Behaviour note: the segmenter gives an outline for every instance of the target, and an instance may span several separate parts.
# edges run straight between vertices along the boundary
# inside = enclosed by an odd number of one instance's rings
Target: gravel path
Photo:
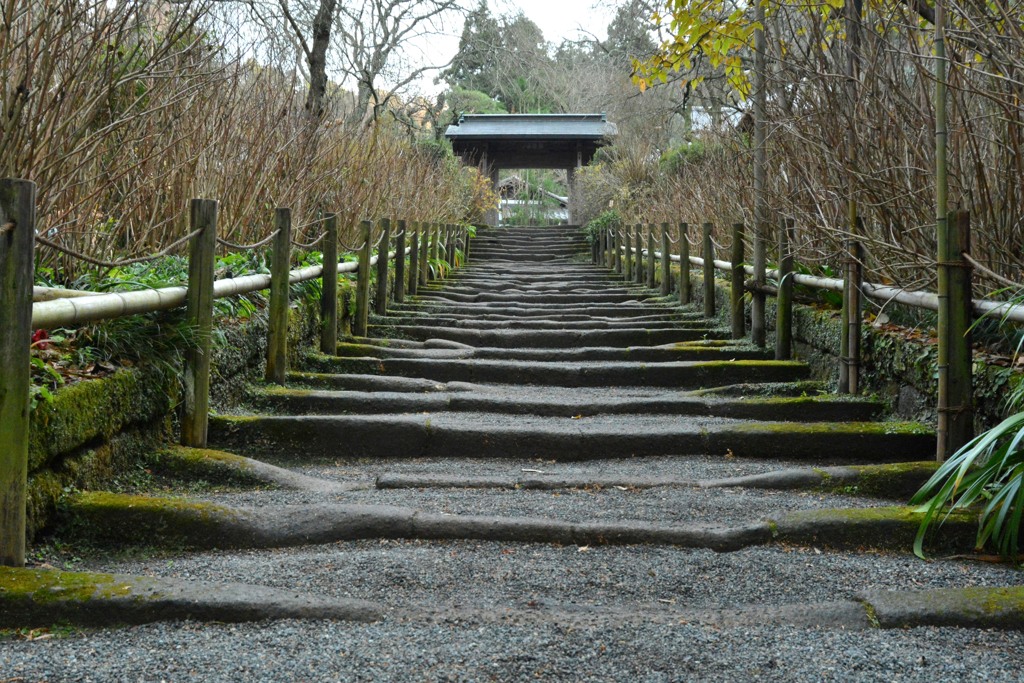
[[[947,683],[965,681],[1020,682],[1024,634],[931,628],[892,632],[846,632],[779,627],[716,629],[683,624],[572,629],[557,625],[542,625],[529,629],[499,624],[466,622],[427,624],[383,623],[369,626],[343,623],[282,621],[268,624],[231,625],[163,624],[91,633],[59,640],[0,643],[0,671],[11,681],[89,682],[193,681],[234,683],[240,681],[442,681],[457,682],[538,680],[576,682],[621,681],[625,683],[687,681],[734,683],[738,681],[819,681]]]

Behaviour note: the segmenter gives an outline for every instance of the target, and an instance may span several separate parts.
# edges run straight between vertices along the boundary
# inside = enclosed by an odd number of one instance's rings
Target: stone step
[[[809,377],[808,367],[804,363],[760,360],[728,360],[658,363],[599,361],[556,362],[426,358],[344,358],[314,355],[307,360],[308,370],[324,373],[383,374],[427,379],[439,382],[461,382],[540,385],[567,387],[669,387],[682,390],[749,382],[789,382]]]
[[[508,302],[526,305],[541,304],[599,304],[622,303],[639,303],[648,298],[656,298],[654,292],[646,297],[641,293],[617,292],[582,294],[534,294],[528,293],[514,294],[481,292],[476,294],[464,294],[452,293],[442,290],[435,292],[427,292],[419,296],[421,300],[432,301],[466,303]]]
[[[271,387],[258,392],[251,398],[259,408],[283,415],[315,415],[458,412],[475,412],[574,418],[601,415],[671,415],[685,417],[721,417],[746,420],[769,420],[785,422],[820,422],[869,421],[881,414],[884,407],[880,402],[866,399],[852,400],[830,397],[719,399],[688,396],[680,392],[667,392],[659,396],[624,397],[567,396],[565,391],[550,396],[541,391],[525,394],[520,391],[508,391],[500,385],[488,385],[486,391],[436,392],[337,391]]]
[[[316,459],[391,458],[538,458],[561,461],[648,456],[718,455],[743,458],[805,460],[817,463],[883,463],[925,459],[934,454],[934,435],[921,425],[897,423],[826,422],[820,423],[752,422],[725,419],[648,415],[618,415],[611,417],[551,418],[501,414],[436,412],[425,415],[418,414],[323,416],[221,416],[210,418],[210,443],[215,447],[255,457],[293,458],[297,461]]]
[[[747,345],[719,345],[696,342],[655,347],[600,347],[559,349],[483,348],[470,347],[446,348],[435,345],[425,346],[421,344],[414,346],[377,345],[373,343],[383,341],[378,339],[367,339],[361,342],[343,342],[338,345],[336,356],[347,358],[454,358],[492,360],[512,360],[562,362],[579,361],[622,361],[652,363],[680,361],[717,360],[772,360],[765,350]]]
[[[458,319],[441,316],[426,317],[422,316],[408,317],[393,316],[389,317],[375,317],[373,324],[385,326],[410,326],[489,330],[603,330],[644,328],[648,330],[685,329],[707,329],[706,321],[702,319],[690,320],[674,320],[670,319],[652,320],[646,317],[605,320],[583,320],[573,321],[534,319],[520,320],[490,320],[474,318]]]
[[[673,310],[659,301],[643,303],[627,303],[607,305],[592,304],[580,305],[536,304],[522,305],[506,302],[451,303],[436,299],[411,301],[390,306],[388,310],[400,313],[404,312],[421,313],[428,315],[446,315],[450,313],[461,315],[499,315],[512,318],[547,317],[560,314],[615,318],[634,317],[671,314]],[[693,313],[682,309],[675,309],[682,311],[681,315],[686,319],[691,319]]]
[[[476,347],[525,348],[564,348],[614,346],[654,346],[711,339],[726,339],[729,335],[728,330],[708,329],[679,329],[649,330],[642,328],[603,330],[491,330],[455,329],[422,326],[386,325],[379,326],[372,325],[368,328],[370,336],[381,337],[396,335],[412,340],[445,339]]]

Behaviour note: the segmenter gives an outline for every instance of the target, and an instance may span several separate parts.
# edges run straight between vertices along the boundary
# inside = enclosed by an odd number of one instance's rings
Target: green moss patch
[[[119,494],[103,492],[83,492],[68,497],[62,505],[62,520],[57,534],[78,542],[109,547],[123,547],[137,545],[156,547],[214,547],[228,526],[238,519],[238,513],[230,508],[176,498]]]
[[[164,475],[188,481],[199,479],[215,484],[244,485],[264,485],[263,478],[256,476],[248,459],[229,452],[211,449],[202,449],[173,446],[158,453],[153,461],[153,469]]]

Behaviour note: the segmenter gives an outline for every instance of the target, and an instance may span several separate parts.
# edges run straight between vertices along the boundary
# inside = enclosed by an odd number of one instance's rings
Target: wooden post
[[[777,299],[776,332],[776,341],[775,360],[790,360],[792,356],[793,285],[793,262],[792,245],[793,221],[789,219],[782,221],[779,232],[779,285]]]
[[[291,247],[291,212],[289,208],[277,208],[275,212],[274,227],[277,232],[273,242],[272,251],[270,298],[269,311],[269,324],[266,381],[280,385],[285,383],[287,371],[287,347],[289,304],[289,282]]]
[[[378,248],[376,268],[377,280],[375,304],[375,312],[379,315],[385,315],[387,310],[388,277],[389,265],[388,255],[390,250],[391,222],[389,218],[381,218],[380,223],[382,237]]]
[[[607,249],[606,245],[607,239],[607,229],[602,228],[598,235],[598,261],[599,265],[605,265],[607,260]]]
[[[755,286],[751,298],[751,342],[763,349],[766,345],[766,326],[766,298],[763,290],[766,285],[766,264],[767,258],[766,237],[768,230],[767,222],[757,222],[755,226],[752,251],[754,274],[753,278]]]
[[[469,226],[463,230],[463,262],[468,264],[470,256],[470,239],[471,239]]]
[[[624,228],[625,250],[623,266],[623,279],[628,282],[632,280],[632,264],[633,260],[631,227],[627,226]]]
[[[708,222],[703,224],[702,229],[703,263],[704,314],[706,318],[713,318],[716,313],[714,264],[714,249],[712,240],[713,224]]]
[[[438,223],[433,223],[432,228],[431,259],[434,264],[438,263],[440,259],[440,247],[441,225]],[[431,279],[436,279],[436,277],[428,274]],[[438,276],[440,273],[440,269],[437,274]]]
[[[940,320],[939,331],[937,459],[943,460],[951,456],[971,439],[973,432],[972,352],[970,332],[972,307],[971,271],[962,254],[970,251],[970,214],[966,211],[950,212],[947,222],[949,227],[944,258],[939,264],[939,292]]]
[[[662,276],[660,292],[662,296],[667,296],[671,293],[672,287],[671,262],[669,231],[669,223],[662,223],[661,230],[661,258]]]
[[[643,283],[643,226],[638,222],[634,227],[634,235],[637,246],[637,264],[633,271],[633,279],[637,285]]]
[[[408,289],[409,296],[415,296],[418,290],[419,272],[419,222],[411,222],[412,230],[410,237],[409,276]]]
[[[449,273],[454,270],[456,258],[456,242],[455,238],[456,232],[454,225],[448,224],[446,227],[446,259],[449,265]]]
[[[196,346],[186,352],[184,365],[183,410],[181,428],[181,444],[188,447],[203,448],[207,445],[214,298],[213,294],[217,229],[218,201],[205,199],[193,199],[190,204],[190,225],[192,231],[201,230],[190,242],[189,274],[186,301],[186,324],[196,330]]]
[[[613,238],[612,240],[614,252],[614,267],[616,274],[621,276],[623,271],[622,246],[621,232],[620,228],[616,227],[613,232]]]
[[[652,289],[656,286],[655,267],[655,253],[656,249],[655,242],[655,224],[648,224],[647,243],[648,256],[646,264],[646,283],[647,287]]]
[[[337,355],[338,330],[338,220],[336,213],[326,213],[323,220],[325,234],[322,252],[323,258],[323,266],[321,294],[321,341],[320,346],[321,352],[331,355]]]
[[[837,386],[837,394],[851,394],[850,381],[852,361],[850,349],[850,343],[849,326],[852,314],[852,289],[850,277],[849,262],[850,256],[848,251],[842,268],[843,276],[842,305],[840,315],[841,326],[839,358],[839,374]]]
[[[405,295],[406,255],[405,257],[407,224],[405,220],[398,220],[397,224],[396,249],[394,291],[394,301],[397,303],[404,303]]]
[[[744,282],[745,278],[744,263],[745,259],[744,248],[744,223],[734,223],[732,227],[731,272],[731,286],[730,290],[731,308],[731,335],[733,339],[742,339],[745,335],[745,289]]]
[[[25,564],[25,552],[29,427],[30,355],[33,290],[36,185],[30,181],[11,179],[0,180],[0,332],[0,468],[0,565],[20,567]]]
[[[353,335],[357,337],[366,337],[368,325],[368,312],[370,281],[370,263],[372,251],[372,223],[364,220],[361,224],[361,237],[363,244],[360,250],[358,262],[356,296],[356,312],[352,327]]]
[[[685,222],[680,222],[678,230],[680,263],[679,296],[680,305],[686,305],[690,303],[691,295],[690,269],[691,265],[689,259],[690,252],[688,234],[688,224]]]
[[[419,278],[419,285],[424,286],[428,283],[429,275],[429,259],[431,231],[432,227],[430,223],[421,223],[421,250],[419,266],[420,267]]]
[[[849,316],[846,320],[848,341],[848,392],[856,395],[859,391],[859,372],[861,349],[862,306],[861,302],[863,249],[861,243],[855,240],[850,240],[847,245],[848,251],[847,271],[845,276],[849,289]]]

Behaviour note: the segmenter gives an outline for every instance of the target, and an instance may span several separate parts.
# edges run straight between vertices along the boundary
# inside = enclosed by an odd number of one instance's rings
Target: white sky
[[[487,0],[492,17],[521,12],[540,27],[547,42],[556,46],[566,39],[575,40],[594,36],[602,40],[606,38],[606,30],[614,15],[618,3],[614,0]],[[449,35],[431,37],[427,44],[419,49],[423,59],[434,64],[446,62],[454,57],[462,30],[461,20],[457,25],[445,26],[445,32]],[[411,86],[423,94],[439,92],[443,87],[431,83],[437,72],[433,72]]]
[[[556,45],[566,38],[577,39],[581,29],[594,35],[603,40],[606,36],[606,29],[614,14],[617,3],[612,0],[488,0],[492,14],[501,15],[519,10],[540,27],[547,41]]]

